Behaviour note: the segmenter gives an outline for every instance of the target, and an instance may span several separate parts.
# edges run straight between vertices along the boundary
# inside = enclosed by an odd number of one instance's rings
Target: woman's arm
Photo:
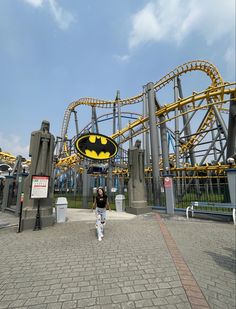
[[[106,204],[106,208],[107,210],[111,210],[110,205],[108,200],[107,198]]]
[[[96,208],[97,203],[96,202],[96,196],[92,205],[92,210]]]

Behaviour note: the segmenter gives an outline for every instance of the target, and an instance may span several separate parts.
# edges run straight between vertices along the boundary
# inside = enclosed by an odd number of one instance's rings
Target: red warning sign
[[[169,177],[165,177],[164,180],[164,187],[167,188],[171,188],[172,186],[172,178]]]

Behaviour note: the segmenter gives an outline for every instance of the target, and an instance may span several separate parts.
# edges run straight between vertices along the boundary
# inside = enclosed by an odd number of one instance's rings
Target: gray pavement
[[[17,218],[5,213],[0,213],[0,223],[8,221],[9,227],[0,229],[0,309],[8,308],[33,309],[102,308],[106,309],[115,308],[123,309],[128,308],[167,308],[171,309],[202,308],[201,303],[194,305],[191,301],[182,276],[177,268],[172,255],[155,213],[137,216],[124,215],[122,219],[117,213],[111,214],[105,228],[105,236],[103,242],[97,242],[93,214],[86,212],[80,215],[75,222],[75,213],[68,215],[68,221],[40,231],[27,231],[17,234],[16,229]],[[209,304],[209,308],[235,308],[235,228],[232,223],[223,223],[191,219],[187,221],[182,217],[170,217],[163,215],[163,222],[169,231],[187,265]]]
[[[166,220],[166,225],[173,236],[180,251],[190,269],[212,308],[236,308],[236,276],[236,262],[235,258],[236,254],[236,230],[233,224],[222,223],[213,221],[197,220],[184,221]]]

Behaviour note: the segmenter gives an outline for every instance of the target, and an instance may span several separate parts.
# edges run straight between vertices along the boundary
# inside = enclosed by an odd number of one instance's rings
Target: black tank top
[[[105,195],[103,196],[96,196],[96,201],[97,207],[101,208],[105,208],[106,206],[107,200],[107,196]]]

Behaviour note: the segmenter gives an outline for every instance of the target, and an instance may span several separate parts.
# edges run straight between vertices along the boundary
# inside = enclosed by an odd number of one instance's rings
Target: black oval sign
[[[93,133],[87,133],[89,134],[84,134],[78,137],[76,141],[75,142],[75,147],[76,149],[81,155],[90,159],[97,160],[106,160],[111,158],[115,156],[117,152],[118,148],[118,146],[114,140],[107,136],[101,134]]]

